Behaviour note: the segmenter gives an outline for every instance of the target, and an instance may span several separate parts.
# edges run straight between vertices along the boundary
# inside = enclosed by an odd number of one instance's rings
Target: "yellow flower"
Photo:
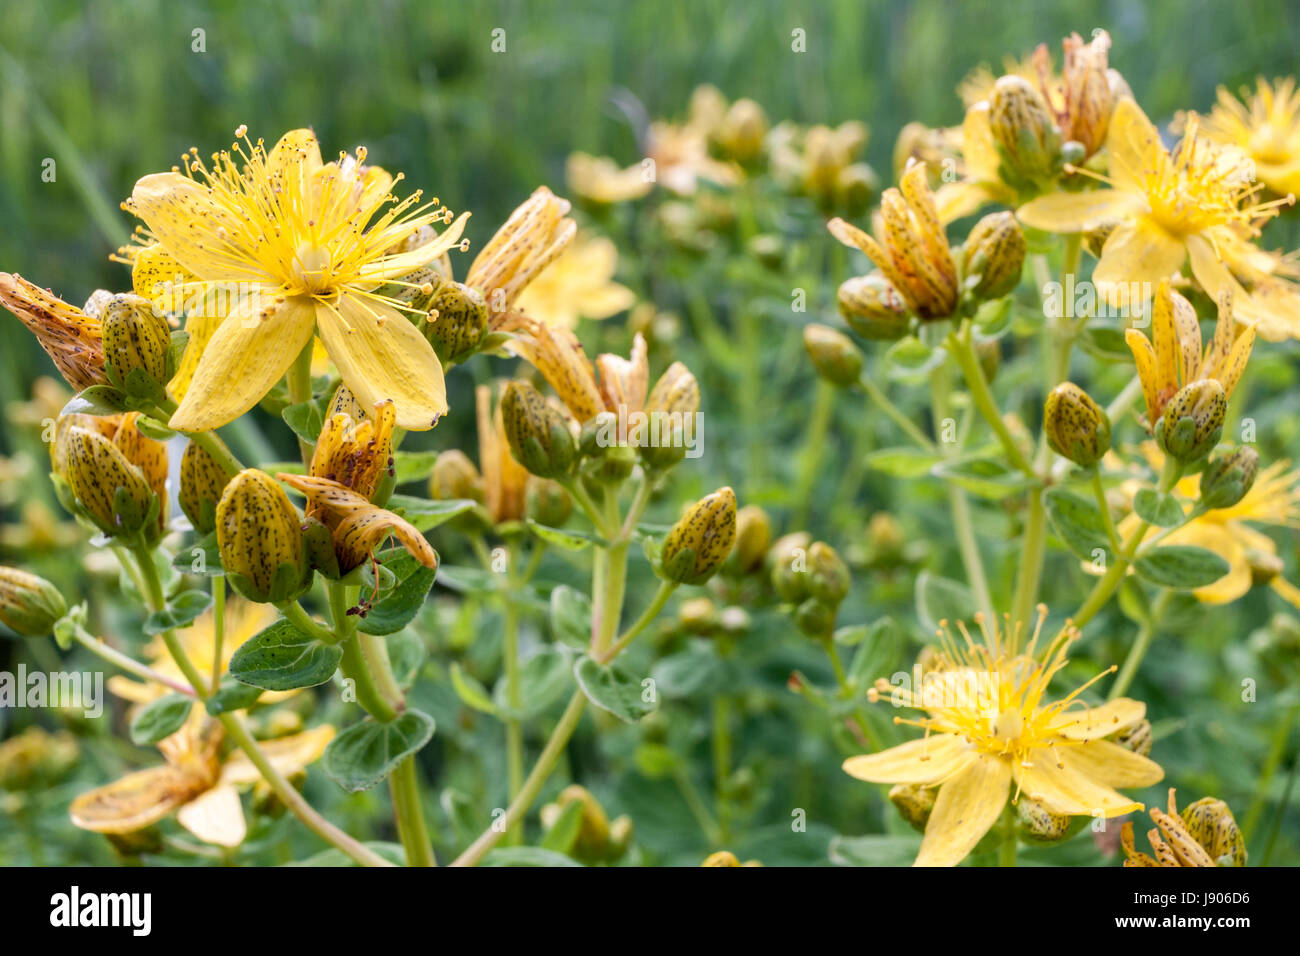
[[[1271,83],[1260,76],[1254,92],[1243,86],[1238,99],[1223,87],[1218,88],[1216,105],[1201,122],[1202,134],[1215,142],[1240,148],[1254,161],[1256,174],[1274,192],[1284,195],[1300,192],[1300,94],[1294,78],[1277,79]]]
[[[578,338],[567,328],[550,326],[530,319],[523,324],[519,337],[510,343],[513,350],[537,369],[554,389],[577,423],[584,424],[602,411],[618,412],[621,403],[627,413],[640,411],[645,401],[648,378],[648,349],[643,335],[636,333],[629,359],[607,354],[600,355],[594,365],[587,357]]]
[[[163,696],[176,687],[188,687],[189,683],[160,637],[155,637],[143,650],[144,659],[154,671],[171,681],[170,686],[159,683],[145,683],[120,674],[108,678],[107,686],[116,696],[136,704],[144,704]],[[237,597],[227,599],[221,653],[217,675],[225,675],[231,657],[240,646],[276,621],[277,615],[274,606],[245,601]],[[215,610],[210,608],[187,627],[175,632],[186,655],[202,675],[214,674],[215,634]],[[290,695],[282,692],[264,692],[260,700],[264,703],[270,703]]]
[[[88,314],[17,275],[0,272],[0,304],[13,313],[36,336],[41,347],[47,352],[66,381],[77,391],[107,382],[101,322],[97,316]]]
[[[1277,556],[1277,546],[1270,537],[1254,528],[1253,524],[1300,530],[1300,470],[1293,470],[1288,460],[1275,461],[1260,471],[1253,484],[1239,502],[1227,508],[1210,510],[1169,534],[1161,543],[1191,545],[1206,548],[1223,558],[1229,565],[1229,572],[1214,582],[1193,592],[1200,601],[1209,604],[1227,604],[1243,596],[1256,582],[1257,555]],[[1278,574],[1265,580],[1281,597],[1300,609],[1300,589]],[[1188,502],[1200,499],[1200,474],[1183,478],[1173,490]],[[1129,514],[1118,525],[1120,535],[1125,541],[1141,521],[1136,514]],[[1155,469],[1160,467],[1163,459],[1153,443],[1145,443],[1141,451]],[[1127,495],[1135,494],[1139,484],[1129,483],[1123,487]]]
[[[956,311],[960,292],[956,266],[927,178],[924,163],[915,163],[900,177],[900,187],[884,190],[878,222],[874,225],[877,238],[837,217],[828,223],[829,230],[842,244],[862,250],[881,271],[914,312],[924,320],[948,318]]]
[[[1231,295],[1222,297],[1213,340],[1203,352],[1199,320],[1190,302],[1181,295],[1172,291],[1168,281],[1161,279],[1152,304],[1152,338],[1133,328],[1126,330],[1125,339],[1134,356],[1146,403],[1148,428],[1154,428],[1172,397],[1184,386],[1200,380],[1216,380],[1222,387],[1225,398],[1230,398],[1247,364],[1256,335],[1255,328],[1247,326],[1236,336]]]
[[[1207,797],[1193,803],[1180,814],[1176,806],[1174,789],[1170,788],[1168,795],[1168,813],[1154,806],[1149,813],[1159,828],[1148,831],[1148,839],[1155,858],[1135,849],[1132,822],[1125,822],[1121,830],[1121,846],[1125,855],[1124,867],[1213,867],[1221,865],[1242,866],[1247,861],[1244,840],[1229,808],[1223,801]]]
[[[346,386],[340,386],[329,408],[309,466],[310,475],[336,481],[368,499],[373,497],[383,476],[391,473],[394,466],[392,442],[396,413],[392,401],[376,403],[371,414],[366,414]]]
[[[852,777],[874,783],[939,787],[915,866],[952,866],[964,859],[999,819],[1007,803],[1027,796],[1055,814],[1115,817],[1143,807],[1114,789],[1149,786],[1163,778],[1163,770],[1151,760],[1106,739],[1144,719],[1145,705],[1123,697],[1096,707],[1087,707],[1079,697],[1085,688],[1115,669],[1109,669],[1055,702],[1044,699],[1051,680],[1067,664],[1066,653],[1079,632],[1067,626],[1039,657],[1036,651],[1047,609],[1042,606],[1029,645],[1021,647],[1019,623],[1004,633],[977,614],[983,638],[977,642],[960,623],[960,643],[945,626],[939,633],[943,650],[916,688],[900,688],[881,678],[872,697],[892,695],[896,704],[925,711],[927,716],[916,719],[895,718],[895,722],[924,728],[926,736],[878,753],[848,758],[843,767]]]
[[[198,706],[185,726],[158,744],[166,762],[162,765],[129,774],[112,783],[77,796],[68,808],[74,825],[95,832],[117,835],[140,831],[175,813],[178,823],[201,841],[230,848],[242,843],[248,831],[237,788],[260,781],[260,773],[244,754],[238,752],[222,760],[218,754],[223,734],[220,725],[206,718]],[[326,726],[259,744],[265,756],[276,769],[287,776],[298,773],[319,758],[334,735],[334,727]]]
[[[1001,180],[1001,161],[991,127],[989,104],[985,100],[973,104],[968,109],[959,132],[963,177],[955,181],[942,183],[935,194],[935,202],[942,221],[949,222],[969,215],[988,203],[1015,205],[1017,201],[1016,191]]]
[[[581,318],[604,319],[630,308],[636,299],[631,290],[613,280],[619,256],[614,245],[608,238],[580,236],[533,280],[517,301],[518,310],[548,325],[573,329]]]
[[[408,240],[435,221],[450,221],[451,213],[434,201],[422,205],[419,191],[398,202],[390,190],[399,180],[365,162],[365,148],[325,165],[311,130],[288,132],[270,152],[248,140],[242,128],[243,143],[214,155],[210,169],[192,148],[180,170],[142,177],[124,207],[143,220],[145,249],[135,255],[137,291],[154,301],[175,305],[179,293],[192,305],[186,311],[191,343],[173,388],[184,395],[170,425],[197,432],[226,424],[255,405],[287,371],[300,352],[318,335],[346,384],[367,408],[387,399],[396,405],[398,426],[426,430],[447,410],[442,369],[431,347],[404,312],[406,305],[375,290],[435,261],[459,241],[466,215],[430,241],[407,249]],[[179,285],[155,278],[166,274],[171,262],[181,270]]]
[[[1261,186],[1254,182],[1246,156],[1239,149],[1219,146],[1201,135],[1195,116],[1189,121],[1184,138],[1172,152],[1164,147],[1155,128],[1134,101],[1122,98],[1115,106],[1108,132],[1109,173],[1106,188],[1082,192],[1059,192],[1033,199],[1016,213],[1029,226],[1053,232],[1076,233],[1113,225],[1093,273],[1094,284],[1110,305],[1134,307],[1146,297],[1146,288],[1178,272],[1189,262],[1192,275],[1213,299],[1229,288],[1241,251],[1231,240],[1243,234],[1253,237],[1287,200],[1256,202]],[[1236,286],[1237,318],[1252,324],[1278,311],[1273,304]]]
[[[648,194],[654,185],[654,180],[648,173],[648,167],[642,162],[621,169],[612,158],[593,156],[583,152],[575,152],[566,159],[566,182],[573,193],[591,202],[602,204],[612,204],[638,199]]]

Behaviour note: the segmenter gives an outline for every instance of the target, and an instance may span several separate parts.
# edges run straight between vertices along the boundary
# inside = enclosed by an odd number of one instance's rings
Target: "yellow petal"
[[[179,407],[168,423],[174,428],[189,431],[202,431],[216,428],[233,420],[254,406],[273,388],[312,337],[317,315],[311,300],[302,296],[255,295],[242,300],[213,334],[202,354],[192,380]]]
[[[589,319],[604,319],[631,308],[636,302],[636,297],[632,290],[618,283],[610,282],[584,292],[578,299],[577,310],[583,316]],[[528,311],[521,305],[522,311]]]
[[[210,190],[180,173],[170,172],[145,176],[136,183],[128,207],[143,220],[168,253],[187,270],[202,280],[214,280],[264,282],[269,277],[252,256],[228,238],[242,234],[241,224],[213,199]]]
[[[1167,280],[1161,280],[1151,307],[1152,341],[1155,357],[1155,380],[1157,391],[1162,400],[1166,400],[1176,392],[1182,383],[1180,372],[1181,355],[1176,327],[1173,295]],[[1194,359],[1199,364],[1199,352]]]
[[[1064,712],[1052,728],[1054,732],[1072,740],[1088,741],[1112,735],[1140,721],[1145,715],[1145,706],[1142,702],[1125,698],[1120,698],[1095,707],[1084,709],[1075,709]]]
[[[1144,787],[1153,785],[1163,779],[1164,772],[1161,766],[1148,758],[1110,741],[1098,739],[1076,746],[1059,747],[1058,752],[1062,760],[1073,770],[1099,783],[1116,788]]]
[[[132,773],[112,783],[80,795],[72,801],[69,811],[73,823],[83,829],[112,834],[130,833],[147,827],[166,817],[177,807],[191,799],[206,788],[201,778],[176,767],[165,765]]]
[[[1031,765],[1014,762],[1012,769],[1016,780],[1023,794],[1041,802],[1052,812],[1071,815],[1099,816],[1109,818],[1142,809],[1142,803],[1128,799],[1111,788],[1087,776],[1082,772],[1062,762],[1047,748],[1033,752]]]
[[[1133,355],[1143,391],[1149,422],[1154,423],[1162,409],[1160,388],[1157,383],[1158,377],[1155,352],[1149,339],[1138,330],[1130,328],[1125,331],[1125,340]]]
[[[966,767],[976,756],[962,738],[954,734],[938,734],[911,741],[877,753],[852,757],[843,762],[844,771],[857,779],[875,783],[907,783],[922,785],[939,783]]]
[[[317,305],[316,314],[319,333],[344,382],[364,408],[372,408],[382,401],[391,400],[397,409],[397,426],[409,430],[428,430],[447,412],[445,385],[442,367],[430,344],[404,315],[382,302],[344,292],[334,304],[324,303]]]
[[[1101,189],[1078,193],[1059,192],[1034,199],[1017,209],[1016,214],[1023,223],[1031,227],[1057,233],[1087,232],[1123,219],[1134,211],[1136,203],[1131,194],[1109,189]]]
[[[259,747],[275,769],[285,776],[291,776],[304,769],[319,758],[335,735],[335,728],[329,725],[323,725],[303,732],[259,743]],[[253,783],[261,779],[261,774],[241,751],[232,755],[222,767],[220,780],[222,784],[232,785]]]
[[[232,786],[216,786],[183,805],[177,812],[177,822],[197,838],[207,843],[227,847],[235,847],[242,843],[247,833],[247,828],[238,793]]]
[[[168,385],[168,389],[176,400],[182,399],[187,392],[204,353],[213,336],[236,304],[226,293],[227,283],[212,283],[208,284],[191,284],[174,290],[180,304],[202,302],[202,307],[187,312],[185,330],[189,335],[189,339],[172,381]]]
[[[322,168],[322,160],[316,135],[309,129],[299,129],[286,132],[266,156],[266,170],[275,190],[287,205],[295,199],[301,201],[312,196],[317,175]]]
[[[1161,161],[1165,154],[1156,129],[1137,104],[1129,99],[1122,99],[1116,105],[1109,122],[1106,145],[1110,158],[1109,176],[1118,188],[1126,191],[1141,192],[1146,175]]]
[[[1119,224],[1107,239],[1093,274],[1093,279],[1098,291],[1110,305],[1132,308],[1145,299],[1162,279],[1166,279],[1180,269],[1186,256],[1184,244],[1148,217],[1136,217],[1131,221]]]
[[[980,755],[942,785],[926,827],[922,845],[914,866],[954,866],[965,858],[996,822],[1006,804],[1011,777],[1010,760],[988,755]]]

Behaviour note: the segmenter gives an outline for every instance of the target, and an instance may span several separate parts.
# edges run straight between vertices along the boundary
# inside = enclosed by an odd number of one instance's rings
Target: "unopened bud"
[[[430,497],[435,500],[452,500],[467,499],[482,502],[484,497],[483,480],[477,468],[468,456],[458,449],[450,449],[439,454],[436,460],[429,481],[429,489]]]
[[[841,170],[837,177],[838,209],[845,217],[858,218],[867,212],[880,189],[880,181],[872,167],[865,163],[852,163]]]
[[[1218,442],[1221,436],[1227,407],[1227,399],[1223,386],[1216,379],[1201,379],[1185,386],[1177,392],[1165,407],[1162,419],[1156,424],[1155,435],[1159,447],[1173,458],[1185,464],[1193,463],[1206,455]]]
[[[713,601],[707,597],[698,597],[682,603],[678,613],[679,621],[683,629],[689,633],[702,635],[710,633],[716,626],[718,622],[717,611]]]
[[[761,155],[769,124],[767,116],[761,106],[752,99],[743,98],[734,102],[727,111],[716,134],[717,145],[727,157],[747,166]]]
[[[837,605],[816,597],[809,597],[796,608],[794,617],[796,625],[803,634],[821,640],[830,640],[834,629],[837,615]]]
[[[903,819],[916,830],[923,833],[930,817],[937,797],[937,789],[908,784],[899,784],[892,787],[888,794],[888,798]]]
[[[1128,750],[1145,757],[1150,754],[1152,743],[1152,726],[1149,720],[1143,719],[1119,732],[1114,738],[1114,742]]]
[[[963,247],[962,262],[962,276],[967,289],[978,301],[997,299],[1012,293],[1019,283],[1027,249],[1025,236],[1014,213],[1006,211],[987,215],[980,219],[972,229]]]
[[[718,851],[711,854],[701,863],[701,867],[739,867],[741,865],[737,857],[729,851]]]
[[[182,456],[178,497],[181,509],[197,532],[206,535],[215,530],[217,505],[230,478],[225,468],[205,450],[192,440],[187,446]]]
[[[997,79],[989,100],[989,118],[991,129],[1004,165],[1014,176],[1035,185],[1053,179],[1059,167],[1061,141],[1060,132],[1043,97],[1031,83],[1016,75],[1007,75]]]
[[[1071,834],[1073,820],[1071,816],[1052,812],[1042,803],[1023,793],[1016,803],[1017,833],[1025,841],[1038,844],[1051,844],[1059,842]]]
[[[552,527],[560,527],[568,521],[573,511],[573,503],[567,491],[559,484],[553,480],[530,476],[526,486],[526,508],[528,517],[545,526]]]
[[[279,603],[300,593],[305,580],[301,519],[285,492],[270,475],[255,469],[246,469],[230,479],[216,510],[216,532],[223,566],[232,586],[251,601]]]
[[[724,487],[695,502],[665,537],[661,555],[661,574],[667,580],[681,584],[701,585],[712,577],[729,555],[735,541],[737,504],[734,492],[730,487]]]
[[[171,331],[165,318],[155,310],[148,300],[130,293],[114,295],[103,307],[102,324],[107,376],[114,384],[125,386],[129,375],[136,369],[141,369],[152,382],[162,385],[168,381],[167,364]]]
[[[20,569],[0,566],[0,621],[22,636],[37,637],[49,635],[55,623],[67,613],[66,601],[56,587],[45,579]]]
[[[657,436],[669,439],[645,443],[639,449],[642,460],[650,469],[663,470],[680,462],[685,456],[688,435],[696,436],[696,417],[700,406],[700,390],[696,378],[684,364],[678,361],[669,366],[655,384],[645,402],[644,411],[652,422],[658,420]]]
[[[148,526],[155,527],[160,504],[142,469],[131,462],[121,448],[103,434],[73,425],[63,436],[64,446],[58,457],[65,470],[62,476],[79,503],[84,514],[106,535],[127,537],[140,533]]]
[[[581,819],[578,832],[572,848],[575,856],[584,861],[599,861],[604,859],[607,853],[610,834],[608,819],[603,807],[583,786],[572,784],[563,790],[556,801],[562,809],[577,801],[582,804]]]
[[[761,567],[771,542],[771,525],[769,517],[763,509],[756,505],[748,505],[737,512],[737,528],[735,545],[727,564],[728,571],[736,576],[742,576],[752,573]]]
[[[856,333],[867,339],[887,341],[897,340],[908,332],[911,321],[910,311],[904,299],[883,276],[874,273],[848,279],[839,286],[837,298],[840,313]]]
[[[813,542],[808,551],[808,591],[813,597],[837,606],[847,595],[851,585],[851,577],[848,567],[835,550],[823,542]]]
[[[769,553],[773,588],[781,600],[792,603],[801,601],[808,595],[807,578],[807,553],[812,537],[806,532],[794,532],[777,540]]]
[[[1200,481],[1200,501],[1205,507],[1213,509],[1229,508],[1240,502],[1250,490],[1258,473],[1259,453],[1251,446],[1240,446],[1213,459],[1203,471]]]
[[[461,283],[448,282],[441,285],[433,295],[429,308],[436,311],[436,316],[431,314],[425,329],[425,336],[442,362],[446,364],[454,364],[468,357],[478,347],[487,331],[489,323],[487,302],[480,292]]]
[[[1080,387],[1069,381],[1055,387],[1049,394],[1045,404],[1044,427],[1048,443],[1055,452],[1083,467],[1091,467],[1101,460],[1110,448],[1111,428],[1107,413]]]
[[[609,859],[615,860],[623,856],[629,848],[635,833],[634,821],[628,815],[622,815],[612,820],[609,826]]]
[[[888,512],[881,511],[874,513],[868,523],[867,532],[868,556],[871,564],[880,567],[891,567],[901,562],[905,543],[905,536],[901,525],[895,516]]]
[[[541,394],[530,384],[523,382],[511,382],[503,394],[500,405],[504,429],[513,457],[529,471],[538,477],[553,478],[567,476],[571,471],[576,458],[576,444],[562,413],[548,404]]]
[[[1210,797],[1205,797],[1187,806],[1181,813],[1183,821],[1191,835],[1220,866],[1246,866],[1247,854],[1244,838],[1229,807],[1224,801]]]
[[[1277,554],[1261,549],[1248,548],[1245,553],[1250,569],[1252,586],[1265,586],[1271,584],[1284,570],[1285,566],[1283,561]]]
[[[863,354],[845,334],[826,326],[814,323],[805,326],[803,336],[804,345],[816,372],[820,377],[834,385],[841,387],[853,385],[859,380],[863,366]]]

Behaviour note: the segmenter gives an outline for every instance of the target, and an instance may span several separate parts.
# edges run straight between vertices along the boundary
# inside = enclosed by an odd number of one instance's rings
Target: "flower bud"
[[[888,798],[903,819],[918,832],[924,832],[937,797],[937,788],[905,784],[899,784],[892,787],[888,794]]]
[[[458,449],[450,449],[438,454],[429,482],[429,494],[433,500],[446,500],[467,499],[482,502],[484,497],[483,480],[477,468],[467,455]]]
[[[1107,413],[1083,389],[1070,382],[1064,382],[1053,389],[1046,400],[1044,414],[1044,428],[1048,443],[1055,452],[1083,467],[1093,467],[1110,449],[1111,427]]]
[[[741,865],[737,857],[729,851],[718,851],[711,854],[701,863],[701,867],[739,867]]]
[[[132,536],[141,532],[151,523],[156,528],[160,504],[142,469],[131,462],[120,447],[101,433],[74,425],[64,433],[62,450],[56,455],[64,469],[62,476],[79,503],[83,513],[107,536]]]
[[[737,528],[735,545],[727,564],[727,570],[736,576],[742,576],[752,573],[761,567],[771,542],[771,523],[765,511],[757,505],[749,505],[737,511]]]
[[[865,163],[852,163],[838,172],[836,183],[836,191],[838,195],[838,208],[845,216],[855,218],[862,216],[868,211],[874,198],[880,189],[880,181],[872,167]]]
[[[18,634],[29,637],[45,636],[51,633],[54,623],[66,615],[67,607],[64,598],[55,586],[43,578],[20,569],[0,566],[0,621]]]
[[[903,559],[903,552],[906,541],[902,527],[895,516],[888,512],[880,511],[872,515],[867,528],[867,542],[868,560],[871,566],[886,568],[897,566]]]
[[[816,597],[809,597],[795,609],[795,624],[804,635],[821,640],[830,640],[835,626],[837,608],[835,604]]]
[[[38,725],[33,725],[0,743],[0,790],[13,792],[47,787],[63,778],[75,768],[79,754],[76,738],[66,730],[51,734]]]
[[[1221,509],[1232,507],[1242,500],[1252,487],[1258,471],[1259,453],[1251,446],[1240,446],[1213,459],[1203,471],[1200,481],[1200,501],[1206,508]]]
[[[582,810],[578,833],[571,850],[577,858],[586,861],[599,861],[604,859],[607,853],[610,835],[608,818],[602,806],[584,787],[573,783],[562,791],[557,800],[557,804],[562,809],[576,802],[582,803]]]
[[[1051,844],[1059,842],[1070,835],[1073,821],[1072,816],[1051,812],[1042,803],[1023,793],[1016,803],[1016,826],[1018,836],[1027,842],[1039,844]]]
[[[224,490],[216,511],[216,532],[223,566],[232,586],[251,601],[278,603],[298,594],[305,581],[301,518],[281,486],[266,473],[255,469],[245,469],[231,479]]]
[[[567,491],[555,481],[530,476],[526,488],[526,501],[527,515],[540,524],[550,527],[559,527],[565,524],[573,513],[573,503]]]
[[[873,273],[868,275],[851,278],[840,284],[837,294],[839,311],[853,331],[867,339],[887,341],[897,340],[905,335],[910,327],[911,315],[904,299],[883,276]]]
[[[1012,293],[1019,283],[1027,249],[1025,236],[1014,213],[1005,211],[987,215],[980,219],[972,229],[963,247],[962,274],[967,289],[978,301],[997,299]]]
[[[1281,575],[1285,568],[1284,561],[1276,554],[1262,549],[1246,548],[1246,556],[1250,569],[1252,586],[1262,586],[1269,585]]]
[[[623,856],[630,847],[635,832],[634,821],[628,815],[622,815],[612,820],[609,826],[609,859],[617,859]]]
[[[752,99],[743,98],[734,102],[727,111],[716,133],[715,140],[721,151],[729,158],[746,165],[755,161],[761,155],[769,124],[767,116],[761,106]]]
[[[746,633],[752,625],[752,620],[749,614],[743,607],[732,605],[723,609],[719,615],[718,620],[719,627],[725,634],[736,636]]]
[[[1152,727],[1149,720],[1143,719],[1119,732],[1113,739],[1115,743],[1124,748],[1142,756],[1146,756],[1150,754],[1152,743]]]
[[[778,539],[769,552],[769,558],[773,588],[781,600],[792,603],[799,602],[807,596],[807,552],[812,537],[806,532],[795,532]]]
[[[1058,167],[1061,142],[1060,132],[1043,97],[1031,83],[1016,75],[1005,75],[997,80],[989,99],[989,122],[1003,164],[1012,175],[1032,185],[1054,179]]]
[[[699,597],[683,602],[679,609],[678,618],[681,626],[687,633],[702,635],[710,633],[718,624],[718,617],[716,608],[713,601],[707,597]]]
[[[124,293],[116,295],[104,306],[102,316],[103,343],[105,352],[106,371],[111,381],[120,386],[125,386],[128,376],[136,369],[141,369],[152,382],[162,385],[168,381],[167,366],[171,330],[164,316],[156,312],[149,301],[137,295]]]
[[[994,382],[1000,369],[1002,355],[1000,342],[996,339],[976,340],[974,344],[977,359],[986,382],[990,383]]]
[[[1208,852],[1209,856],[1222,866],[1246,866],[1247,854],[1244,838],[1229,807],[1224,801],[1210,797],[1205,797],[1187,806],[1180,814],[1191,836]]]
[[[1193,463],[1206,455],[1218,442],[1221,436],[1227,407],[1227,398],[1223,387],[1216,379],[1201,379],[1185,386],[1177,392],[1165,407],[1162,418],[1156,425],[1155,435],[1158,446],[1173,458],[1185,464]]]
[[[584,477],[597,485],[622,483],[635,467],[638,451],[619,440],[628,436],[619,434],[619,416],[613,412],[603,410],[585,423],[580,432],[578,443],[578,453],[581,458]]]
[[[815,323],[805,326],[803,336],[804,345],[816,372],[820,377],[836,386],[845,387],[855,384],[859,379],[863,365],[863,354],[846,335],[832,328]]]
[[[700,408],[700,390],[696,378],[684,364],[678,361],[672,363],[655,384],[646,400],[644,409],[657,440],[643,443],[638,450],[646,467],[662,471],[680,462],[685,456],[688,438],[697,437],[695,417]]]
[[[454,364],[468,357],[477,348],[487,331],[489,322],[487,302],[480,292],[461,283],[448,282],[441,285],[434,294],[430,303],[431,315],[425,327],[425,336],[441,361],[446,364]]]
[[[576,458],[576,445],[563,415],[548,404],[541,394],[530,384],[523,382],[511,382],[506,389],[500,403],[504,428],[512,456],[529,471],[535,475],[546,478],[564,477],[570,473]]]
[[[178,498],[181,509],[197,532],[206,535],[215,530],[217,505],[230,478],[225,468],[205,450],[192,440],[184,451],[181,462]]]
[[[829,604],[836,605],[842,602],[847,595],[851,585],[851,577],[848,567],[835,550],[823,542],[813,542],[808,551],[808,574],[807,589],[812,596]]]
[[[737,504],[734,492],[730,487],[724,487],[695,502],[665,537],[661,555],[661,575],[667,580],[681,584],[702,585],[716,572],[729,555],[735,541]]]

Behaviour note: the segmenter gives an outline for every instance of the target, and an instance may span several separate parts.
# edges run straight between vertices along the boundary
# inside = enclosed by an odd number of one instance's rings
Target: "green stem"
[[[992,428],[1011,464],[1031,478],[1037,480],[1038,476],[1024,455],[1005,422],[995,400],[974,349],[972,325],[965,321],[960,333],[953,333],[948,336],[949,349],[962,371],[973,402],[987,423]]]
[[[597,658],[597,662],[603,665],[608,663],[616,657],[649,625],[662,610],[678,586],[675,582],[662,581],[659,586],[651,602],[638,618],[618,640],[613,643],[601,657]]]
[[[805,442],[799,458],[800,464],[795,486],[795,516],[794,527],[807,528],[812,502],[812,496],[823,457],[837,390],[835,386],[819,378],[817,381],[813,409],[805,431]]]
[[[1130,686],[1153,640],[1159,620],[1167,609],[1175,592],[1163,589],[1152,605],[1149,617],[1140,627],[1137,636],[1124,661],[1108,694],[1108,700],[1114,700],[1123,696]]]
[[[338,643],[339,639],[335,632],[321,625],[304,610],[298,602],[294,600],[278,605],[278,608],[288,621],[294,625],[297,629],[323,643],[330,644]]]
[[[225,606],[226,602],[225,579],[221,574],[212,577],[213,618],[214,622],[213,651],[212,684],[214,692],[219,689],[223,668],[223,649],[225,630]]]
[[[927,451],[936,451],[935,446],[931,439],[895,405],[864,371],[860,377],[857,386],[919,447]]]
[[[408,867],[436,867],[436,860],[421,806],[421,798],[414,754],[401,761],[390,776],[389,784],[399,835],[406,852]]]
[[[574,693],[519,793],[507,809],[503,819],[499,820],[476,839],[450,866],[475,866],[515,823],[521,820],[537,796],[579,723],[588,699],[580,688]]]
[[[1267,795],[1268,789],[1285,755],[1287,744],[1297,716],[1300,715],[1300,705],[1292,705],[1284,711],[1279,721],[1275,724],[1268,754],[1260,771],[1253,798],[1242,825],[1243,838],[1249,846],[1267,804]]]
[[[522,702],[518,655],[519,614],[509,592],[502,594],[504,619],[503,661],[509,714],[505,719],[508,780],[508,795],[511,802],[516,798],[522,787],[524,775],[523,735],[521,722],[517,715],[521,712]],[[518,822],[508,830],[506,841],[507,845],[520,845],[523,840],[522,826]]]
[[[145,588],[145,597],[151,611],[160,611],[166,608],[166,600],[160,577],[151,551],[140,544],[132,548]],[[174,629],[169,629],[162,632],[161,636],[170,654],[186,679],[201,699],[206,699],[209,695],[206,682],[201,674],[189,658],[175,633]]]
[[[730,700],[726,695],[719,693],[714,698],[712,708],[712,748],[715,776],[715,803],[720,843],[725,843],[729,835],[730,808],[727,792],[732,756]]]
[[[1013,625],[1028,625],[1038,593],[1045,556],[1046,534],[1047,523],[1044,502],[1044,489],[1040,486],[1030,490],[1028,501],[1028,510],[1020,555],[1011,621]]]
[[[1090,481],[1113,553],[1121,554],[1121,545],[1106,496],[1104,487],[1101,477],[1100,469],[1094,467]]]
[[[853,689],[850,685],[833,635],[827,635],[823,642],[827,652],[838,687],[842,696],[847,699],[853,695]],[[866,714],[859,708],[855,708],[852,716],[861,736],[874,753],[884,749],[879,737]]]
[[[179,693],[189,696],[196,696],[195,690],[191,685],[183,683],[165,675],[132,658],[90,634],[80,627],[73,629],[73,636],[76,641],[92,653],[114,666],[147,682],[157,683]]]
[[[725,840],[720,826],[710,813],[698,789],[690,777],[688,769],[683,764],[678,764],[673,771],[673,777],[692,815],[712,847],[720,847]]]
[[[1003,814],[1003,837],[999,850],[999,867],[1016,867],[1017,839],[1015,827],[1015,812],[1012,804],[1008,802]]]

